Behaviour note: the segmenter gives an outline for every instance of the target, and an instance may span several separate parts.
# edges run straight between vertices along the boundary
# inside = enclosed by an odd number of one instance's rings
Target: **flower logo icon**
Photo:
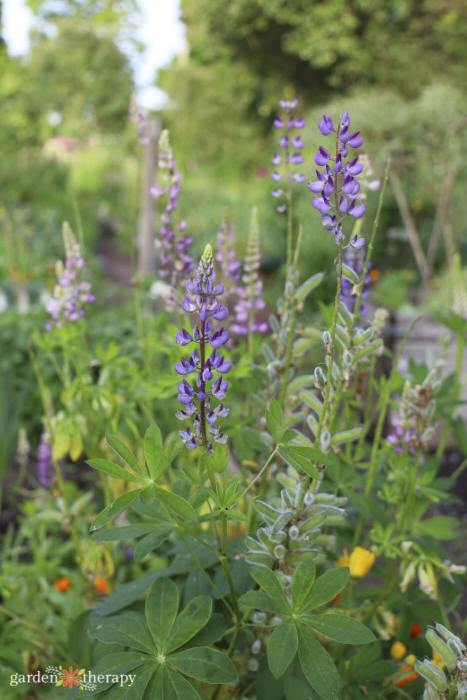
[[[68,671],[63,669],[60,666],[60,673],[59,680],[56,684],[56,686],[62,685],[66,687],[72,688],[75,684],[77,686],[82,685],[82,675],[85,671],[85,669],[75,670],[70,666]]]

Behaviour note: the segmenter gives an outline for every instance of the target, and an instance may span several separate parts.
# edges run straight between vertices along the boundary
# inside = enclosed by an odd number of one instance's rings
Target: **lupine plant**
[[[365,217],[366,204],[380,183],[371,179],[368,159],[357,154],[364,138],[350,128],[350,114],[320,120],[318,130],[333,145],[315,153],[316,177],[308,186],[321,219],[320,235],[334,237],[337,252],[334,268],[300,279],[300,253],[309,243],[309,228],[320,221],[310,205],[310,219],[297,225],[293,219],[295,190],[305,179],[294,167],[306,167],[304,120],[297,116],[297,100],[279,102],[284,115],[273,123],[281,132],[280,149],[273,157],[274,203],[286,208],[285,282],[283,292],[266,325],[262,292],[257,211],[253,213],[245,263],[241,274],[231,220],[223,221],[216,251],[207,240],[198,265],[176,266],[178,176],[166,135],[161,145],[162,163],[156,196],[165,197],[163,265],[181,302],[166,330],[158,326],[154,343],[160,350],[143,374],[134,362],[119,375],[125,383],[133,370],[148,393],[154,391],[160,420],[154,423],[150,404],[135,398],[134,384],[124,385],[122,409],[111,391],[110,435],[91,439],[84,428],[78,447],[63,427],[65,422],[43,386],[46,421],[40,449],[40,498],[53,498],[47,480],[67,499],[57,504],[57,514],[79,555],[79,568],[87,586],[87,610],[72,627],[81,644],[59,651],[61,662],[70,661],[111,678],[90,689],[72,688],[69,698],[96,694],[106,700],[359,700],[407,697],[437,700],[466,697],[466,651],[458,633],[465,631],[454,601],[466,569],[455,562],[458,519],[442,509],[457,506],[452,490],[464,464],[449,478],[439,476],[440,460],[434,442],[439,431],[444,446],[453,423],[450,411],[460,400],[461,359],[450,377],[443,362],[435,361],[428,367],[411,361],[404,372],[400,364],[408,333],[393,354],[385,345],[386,310],[371,306],[370,265],[388,174],[387,165],[373,225]],[[89,422],[90,411],[105,410],[104,395],[95,389],[89,355],[67,354],[67,342],[87,319],[80,316],[72,325],[51,328],[42,350],[61,348],[68,420]],[[76,523],[79,513],[99,510],[90,491],[74,501],[64,481],[58,459],[83,455],[102,478],[101,511]],[[334,302],[318,313],[312,295],[327,273],[336,278]],[[51,649],[39,618],[34,625],[44,657]],[[111,677],[130,672],[137,678],[131,688],[120,687]],[[462,346],[463,321],[455,314],[448,319]],[[70,583],[64,574],[53,583],[57,594],[66,595]],[[47,464],[51,451],[56,477],[51,478]],[[15,623],[25,611],[6,610]],[[381,368],[382,358],[393,360],[387,374]],[[4,591],[11,593],[11,581],[0,578]],[[14,567],[7,551],[7,572]],[[442,619],[432,630],[429,620]],[[140,440],[139,428],[149,422]],[[26,535],[35,544],[35,532]]]

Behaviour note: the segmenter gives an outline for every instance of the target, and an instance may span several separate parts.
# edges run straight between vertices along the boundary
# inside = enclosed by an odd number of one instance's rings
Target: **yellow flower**
[[[404,643],[400,641],[395,641],[392,645],[390,651],[390,655],[393,659],[397,660],[401,660],[407,652],[407,649]]]
[[[343,551],[343,555],[338,559],[336,563],[338,567],[345,567],[349,565],[349,559],[348,550],[345,548]]]
[[[441,668],[447,667],[446,666],[446,664],[444,660],[438,652],[434,651],[433,652],[432,663],[433,663]]]
[[[348,565],[349,565],[351,575],[355,577],[362,577],[366,575],[373,565],[375,561],[375,555],[368,550],[358,546],[353,551],[350,556]]]
[[[405,658],[405,662],[410,665],[413,666],[413,665],[417,659],[417,658],[414,654],[410,654]]]

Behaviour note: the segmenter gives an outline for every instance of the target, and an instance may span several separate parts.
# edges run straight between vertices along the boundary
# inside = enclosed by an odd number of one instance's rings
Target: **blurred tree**
[[[161,74],[161,85],[169,93],[174,108],[173,121],[175,130],[191,145],[185,126],[189,115],[192,148],[208,125],[210,136],[204,156],[247,158],[253,143],[245,144],[244,139],[270,127],[270,119],[261,123],[261,117],[270,117],[279,97],[295,91],[305,105],[322,104],[329,98],[376,85],[410,98],[415,96],[437,76],[455,84],[462,84],[467,52],[465,38],[467,19],[463,0],[450,0],[442,4],[437,0],[260,0],[182,0],[182,17],[187,25],[187,54],[174,61],[170,69]],[[234,139],[230,136],[236,129],[238,136]]]

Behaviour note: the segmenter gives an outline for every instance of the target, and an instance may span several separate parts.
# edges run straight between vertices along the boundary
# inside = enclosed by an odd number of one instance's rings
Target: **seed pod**
[[[289,536],[291,540],[296,540],[298,539],[300,535],[300,531],[298,527],[294,525],[292,525],[289,529]]]
[[[440,700],[440,696],[438,692],[431,684],[426,684],[422,700]]]
[[[265,566],[268,568],[272,568],[273,562],[274,560],[272,554],[265,552],[258,552],[253,551],[245,553],[245,561],[253,565],[258,565]]]
[[[251,551],[267,551],[272,550],[273,547],[268,540],[258,529],[257,534],[258,540],[257,540],[251,536],[246,536],[244,541],[247,549]]]
[[[278,559],[282,559],[287,551],[283,544],[278,544],[274,549],[274,556]]]
[[[339,516],[340,515],[337,515],[333,516],[328,516],[326,522],[327,525],[340,525],[345,523],[345,518],[343,515]]]
[[[319,527],[326,519],[326,512],[321,511],[309,518],[299,525],[300,533],[303,534],[309,532],[314,529]]]
[[[320,445],[324,451],[325,450],[329,447],[329,446],[331,442],[331,435],[329,431],[327,430],[323,430],[320,437]]]
[[[325,374],[320,366],[319,366],[315,368],[314,373],[315,380],[319,387],[320,386],[324,386],[326,383],[327,379]]]
[[[427,681],[433,685],[440,693],[444,693],[448,687],[447,679],[442,669],[437,666],[433,663],[425,659],[424,662],[415,661],[414,666],[414,670]]]
[[[269,504],[269,503],[256,499],[254,503],[254,507],[259,514],[263,516],[270,521],[275,521],[280,513],[280,511]]]
[[[252,654],[256,655],[260,652],[262,647],[262,643],[260,639],[256,639],[253,643],[251,647],[251,650]]]
[[[452,640],[456,640],[459,644],[462,651],[466,651],[467,647],[463,643],[458,636],[453,633],[440,623],[435,623],[435,627],[437,632],[447,641]]]
[[[295,513],[291,510],[287,510],[289,511],[282,512],[272,525],[271,532],[277,532],[285,527],[292,518]]]
[[[457,660],[455,654],[450,650],[448,646],[436,633],[434,629],[429,628],[426,633],[425,637],[430,645],[441,657],[450,671],[453,671],[457,665]]]
[[[291,498],[289,491],[286,489],[282,489],[281,494],[281,504],[282,510],[286,510],[291,509],[294,505],[294,498]]]
[[[331,494],[324,492],[320,493],[315,494],[315,503],[324,504],[334,504],[336,500],[336,496],[333,494]]]
[[[286,540],[287,536],[286,532],[284,530],[280,530],[276,532],[272,531],[269,533],[270,541],[274,543],[275,544],[279,544]]]

